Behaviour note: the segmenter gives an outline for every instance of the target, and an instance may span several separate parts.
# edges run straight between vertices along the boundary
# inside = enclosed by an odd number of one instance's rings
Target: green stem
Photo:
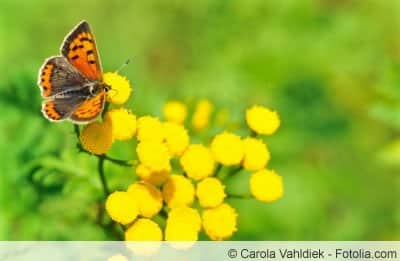
[[[249,194],[242,195],[232,194],[228,194],[227,196],[228,198],[243,199],[250,199],[253,197]]]
[[[77,143],[79,144],[77,145],[79,150],[80,151],[90,155],[95,156],[99,158],[103,158],[103,159],[114,163],[118,165],[127,167],[131,167],[134,165],[128,162],[130,161],[125,160],[121,160],[113,158],[105,154],[101,154],[101,155],[94,154],[84,149],[81,144]]]
[[[110,157],[105,154],[103,154],[104,159],[114,163],[118,165],[129,167],[131,167],[134,165],[128,162],[129,161],[116,159]]]
[[[101,181],[103,189],[104,195],[105,193],[105,198],[107,197],[109,193],[109,189],[105,178],[104,169],[104,157],[99,156],[98,167],[98,171]]]
[[[79,126],[78,124],[74,124],[74,131],[78,139],[79,139],[80,135],[80,131]]]

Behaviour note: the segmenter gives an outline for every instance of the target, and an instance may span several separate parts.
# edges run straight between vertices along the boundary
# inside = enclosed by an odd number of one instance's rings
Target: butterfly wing
[[[44,63],[39,71],[38,84],[41,90],[42,97],[50,97],[58,94],[64,92],[69,89],[79,88],[82,84],[88,81],[78,70],[71,65],[65,57],[59,56],[55,56],[47,59]]]
[[[70,63],[76,67],[81,73],[91,80],[101,80],[102,76],[101,66],[99,56],[96,45],[94,37],[87,22],[86,21],[82,21],[68,34],[64,40],[62,45],[61,50],[62,55],[66,57]]]
[[[85,123],[90,121],[94,119],[102,112],[104,105],[105,99],[105,95],[106,97],[105,91],[101,92],[95,96],[86,100],[77,107],[69,117],[73,122],[80,123]]]
[[[43,102],[42,106],[42,110],[41,110],[44,116],[51,121],[59,121],[64,120],[70,117],[70,116],[79,105],[84,103],[86,99],[85,97],[76,96],[72,96],[64,99],[53,99],[46,101]]]

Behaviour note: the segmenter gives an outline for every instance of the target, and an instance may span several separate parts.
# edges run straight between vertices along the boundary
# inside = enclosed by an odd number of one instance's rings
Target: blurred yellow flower
[[[215,162],[213,158],[210,150],[204,146],[200,144],[193,144],[188,146],[188,147],[181,157],[180,159],[180,163],[185,172],[187,176],[195,180],[199,180],[212,175],[214,170]]]
[[[170,122],[167,122],[163,124],[163,128],[165,136],[165,142],[172,156],[180,156],[189,144],[189,136],[187,131],[184,127],[184,126],[179,124]]]
[[[244,150],[243,143],[240,136],[226,131],[222,133],[215,136],[211,143],[211,150],[214,157],[216,161],[224,165],[229,166],[233,165],[238,164],[242,161],[244,154]]]
[[[169,178],[166,182],[163,187],[163,192],[162,190],[164,200],[170,208],[173,208],[183,206],[189,206],[193,203],[195,194],[195,190],[193,185],[191,181],[183,176],[174,174],[169,177]]]
[[[163,110],[163,114],[167,122],[173,122],[179,124],[183,124],[186,118],[187,114],[187,108],[185,104],[179,101],[168,101],[164,106]]]
[[[171,171],[171,167],[169,164],[167,169],[157,171],[153,171],[144,165],[140,163],[136,166],[135,172],[140,178],[142,180],[154,185],[155,186],[159,186],[161,185],[167,180],[169,172]]]
[[[253,105],[252,107],[246,110],[246,120],[249,128],[258,134],[270,135],[274,133],[278,129],[280,125],[280,119],[278,113],[267,108],[259,105]]]
[[[108,121],[100,122],[95,121],[84,126],[80,134],[80,141],[84,149],[92,153],[99,155],[104,153],[108,151],[111,147],[113,143],[113,137],[111,124]]]
[[[134,197],[130,193],[121,191],[115,191],[108,196],[105,205],[106,210],[112,220],[125,225],[133,221],[137,217],[138,213],[138,208],[137,203]]]
[[[259,171],[252,174],[250,180],[250,190],[252,195],[258,200],[265,202],[271,202],[276,200],[282,197],[284,192],[282,177],[274,172],[276,171],[263,169]]]
[[[215,208],[209,209],[204,210],[202,217],[203,221],[203,226],[206,233],[212,240],[222,240],[230,237],[237,230],[236,225],[237,227],[237,213],[235,209],[226,203],[224,203]]]
[[[172,223],[183,223],[193,228],[197,231],[201,231],[201,223],[202,223],[200,215],[197,209],[192,208],[184,206],[182,207],[177,207],[173,208],[169,211],[168,216],[167,222]]]
[[[198,131],[202,130],[207,127],[210,120],[211,114],[213,110],[213,106],[210,101],[206,100],[207,99],[202,99],[196,105],[194,113],[192,117],[192,125],[194,130]]]
[[[270,154],[264,142],[258,139],[249,137],[243,140],[244,148],[244,154],[243,167],[248,170],[252,170],[253,171],[263,169],[266,165],[270,159]]]
[[[107,112],[105,116],[105,120],[110,121],[112,128],[113,139],[120,140],[122,141],[131,139],[135,134],[136,132],[136,116],[124,108],[120,108],[118,109],[112,109]]]
[[[158,241],[162,240],[162,232],[158,224],[151,220],[146,218],[140,218],[137,220],[126,230],[125,235],[125,240],[130,241]]]
[[[196,193],[197,197],[199,200],[200,205],[205,208],[212,208],[217,206],[221,204],[226,196],[225,191],[225,187],[218,178],[210,177],[204,179],[197,184]]]
[[[151,220],[146,218],[140,218],[133,223],[125,232],[125,239],[127,241],[125,245],[137,255],[148,256],[155,254],[158,250],[160,246],[160,242],[156,242],[163,240],[162,231],[158,224]],[[130,241],[141,241],[139,242],[129,242]]]
[[[167,147],[164,143],[156,141],[143,141],[138,144],[136,148],[137,154],[139,159],[141,163],[152,171],[158,172],[170,169],[170,155]]]
[[[126,102],[128,100],[131,93],[131,89],[130,85],[129,80],[125,79],[127,78],[122,76],[116,73],[108,72],[103,74],[103,79],[104,83],[105,83],[111,87],[111,88],[107,93],[107,101],[114,104],[122,104]]]
[[[137,139],[140,141],[155,141],[162,142],[164,138],[164,133],[161,122],[158,118],[150,116],[143,116],[138,119],[137,124]]]
[[[150,184],[145,182],[138,182],[131,184],[128,188],[127,192],[132,194],[137,202],[138,210],[139,214],[144,217],[150,218],[157,214],[161,210],[162,206],[162,197],[161,193],[157,188]]]
[[[199,214],[197,210],[191,208],[185,207],[179,207],[175,208],[172,208],[168,216],[166,224],[165,235],[165,241],[187,241],[177,243],[175,242],[169,244],[176,248],[183,249],[191,247],[198,238],[198,234],[201,228],[201,219]],[[190,240],[192,242],[186,242]]]

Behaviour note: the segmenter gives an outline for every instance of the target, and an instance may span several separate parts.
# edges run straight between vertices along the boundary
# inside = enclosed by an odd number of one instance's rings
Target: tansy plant
[[[249,182],[250,196],[246,200],[252,197],[263,202],[272,202],[282,197],[283,193],[282,177],[273,170],[266,167],[271,155],[261,136],[274,134],[280,126],[280,119],[276,112],[257,104],[246,110],[245,116],[250,135],[246,138],[225,130],[214,136],[209,143],[191,143],[189,132],[198,133],[207,128],[213,113],[213,105],[207,100],[202,100],[197,103],[189,121],[187,105],[179,101],[170,101],[165,104],[163,111],[164,121],[149,115],[138,117],[125,108],[119,106],[128,101],[131,91],[129,81],[115,73],[104,73],[104,80],[111,88],[101,120],[87,124],[81,130],[76,124],[75,129],[80,141],[79,145],[82,151],[98,156],[98,169],[106,198],[105,208],[112,221],[120,224],[119,228],[114,224],[107,227],[124,233],[125,240],[152,241],[197,241],[201,230],[212,240],[222,240],[230,238],[237,229],[237,219],[239,214],[235,208],[223,201],[231,196],[225,190],[225,181],[243,169],[252,172]],[[137,176],[137,181],[131,184],[126,184],[126,189],[122,191],[109,191],[104,173],[104,160],[128,168],[127,175]],[[112,158],[106,154],[114,142],[130,140],[134,138],[138,140],[137,147],[131,149],[136,151],[137,158],[127,161]],[[112,109],[108,104],[114,104]],[[188,128],[183,125],[188,122]]]

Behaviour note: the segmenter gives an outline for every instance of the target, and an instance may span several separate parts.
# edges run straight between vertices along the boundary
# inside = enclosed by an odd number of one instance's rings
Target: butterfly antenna
[[[119,73],[122,69],[130,63],[130,59],[127,59],[115,72],[115,73]]]

